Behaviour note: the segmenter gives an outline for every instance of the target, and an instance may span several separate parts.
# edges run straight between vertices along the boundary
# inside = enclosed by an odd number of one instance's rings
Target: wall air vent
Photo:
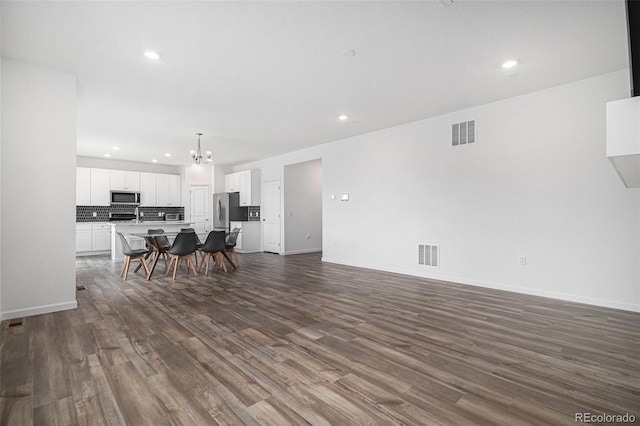
[[[430,245],[418,244],[418,264],[421,265],[433,267],[439,267],[439,246],[435,245]]]
[[[456,123],[452,125],[452,146],[457,146],[471,144],[476,143],[475,120],[471,120],[466,122]]]

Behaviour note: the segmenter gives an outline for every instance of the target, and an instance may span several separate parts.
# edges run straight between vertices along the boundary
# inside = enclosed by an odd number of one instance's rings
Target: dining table
[[[159,240],[163,237],[171,238],[175,238],[180,232],[171,232],[157,233],[149,234],[148,232],[140,233],[134,232],[136,233],[131,233],[125,234],[125,236],[143,238],[147,242],[153,245],[156,249],[156,253],[159,253],[155,257],[152,265],[147,276],[147,280],[150,280],[152,276],[159,258],[160,258],[161,246]],[[222,253],[224,257],[235,270],[237,267],[229,255],[223,249]],[[150,251],[145,257],[146,260],[154,252]]]

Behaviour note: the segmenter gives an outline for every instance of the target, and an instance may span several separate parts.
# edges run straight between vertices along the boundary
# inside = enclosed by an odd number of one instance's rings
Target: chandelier
[[[195,133],[198,137],[197,149],[196,151],[192,150],[190,152],[192,156],[195,165],[211,163],[212,159],[212,151],[206,151],[206,157],[202,155],[201,150],[200,136],[202,136],[202,133]]]

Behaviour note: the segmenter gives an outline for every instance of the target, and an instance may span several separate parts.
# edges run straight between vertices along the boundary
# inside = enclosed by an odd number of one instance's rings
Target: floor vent
[[[472,144],[476,142],[475,120],[465,122],[457,123],[452,125],[452,146],[456,146],[463,145]]]
[[[421,265],[433,267],[439,267],[439,246],[435,245],[428,245],[418,244],[418,264]]]
[[[84,285],[80,285],[76,287],[76,289],[77,291],[86,290],[86,287]]]
[[[17,320],[10,320],[8,324],[8,327],[13,327],[22,326],[23,324],[23,320],[21,319]]]

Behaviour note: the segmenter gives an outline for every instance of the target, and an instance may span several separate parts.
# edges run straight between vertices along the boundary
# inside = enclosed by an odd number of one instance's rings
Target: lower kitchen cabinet
[[[111,226],[106,223],[76,223],[76,254],[89,254],[104,253],[110,251],[111,247]]]
[[[92,251],[92,229],[91,224],[81,223],[76,223],[76,253],[83,252],[88,252]]]
[[[241,253],[248,253],[261,251],[261,222],[245,222],[230,222],[230,227],[232,231],[235,228],[240,228],[240,232],[237,240],[235,250]]]
[[[109,251],[111,247],[111,225],[107,224],[92,224],[92,251]]]

